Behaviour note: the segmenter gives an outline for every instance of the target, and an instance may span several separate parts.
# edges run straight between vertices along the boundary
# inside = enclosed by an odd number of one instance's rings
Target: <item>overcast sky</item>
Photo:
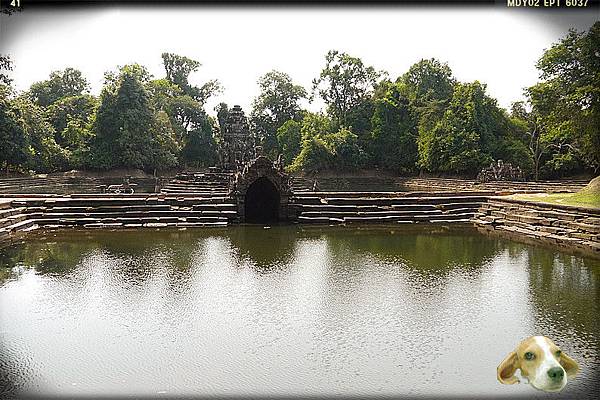
[[[183,6],[171,7],[134,6],[122,7],[112,5],[99,7],[28,9],[18,14],[0,17],[0,53],[10,53],[16,67],[12,75],[17,90],[25,90],[34,82],[46,79],[51,71],[72,67],[81,70],[90,83],[94,94],[99,94],[103,81],[103,73],[120,65],[136,62],[146,66],[155,77],[164,77],[160,54],[166,50],[198,60],[203,64],[199,71],[191,75],[191,82],[200,85],[208,79],[218,79],[226,89],[220,96],[211,99],[206,108],[211,115],[217,103],[239,104],[248,112],[258,89],[256,83],[259,76],[273,69],[288,73],[294,81],[309,89],[312,81],[324,65],[324,56],[329,49],[336,49],[360,57],[364,63],[386,71],[393,80],[420,59],[434,57],[448,63],[459,81],[480,80],[488,85],[488,93],[507,109],[514,100],[522,99],[522,89],[535,83],[538,77],[535,63],[545,49],[565,34],[569,27],[586,30],[599,18],[597,10],[575,11],[554,11],[510,9],[503,7],[454,8],[416,7],[303,8],[281,7],[216,8]],[[317,103],[307,107],[315,111],[322,105]]]

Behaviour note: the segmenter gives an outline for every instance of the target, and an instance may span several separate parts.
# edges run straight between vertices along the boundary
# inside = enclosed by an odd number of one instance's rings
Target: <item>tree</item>
[[[447,64],[433,58],[431,59],[422,59],[418,62],[412,65],[406,73],[398,79],[398,83],[403,83],[405,88],[407,97],[413,102],[415,107],[421,107],[431,102],[440,101],[446,101],[451,99],[456,81],[453,77],[451,69]]]
[[[217,119],[218,123],[221,133],[222,133],[227,120],[229,116],[229,108],[227,104],[222,102],[215,107],[215,111],[217,112]]]
[[[12,62],[9,55],[4,55],[0,54],[0,84],[7,85],[7,86],[11,84],[12,80],[8,77],[7,73],[8,71],[12,71],[13,67]],[[7,72],[3,72],[3,71],[7,71]]]
[[[0,167],[8,171],[10,167],[18,167],[24,164],[27,159],[27,145],[26,136],[22,126],[22,122],[19,117],[18,112],[13,105],[9,96],[8,88],[0,84]]]
[[[332,168],[334,156],[324,137],[333,132],[333,124],[330,118],[323,114],[306,112],[302,120],[302,125],[300,130],[301,140],[301,146],[300,151],[288,169],[291,171],[298,171],[313,172]]]
[[[155,110],[164,111],[168,117],[178,145],[181,150],[180,158],[184,163],[196,166],[213,164],[216,160],[216,144],[213,134],[213,123],[204,110],[202,103],[184,91],[179,85],[167,79],[160,79],[149,82],[147,86],[151,94],[152,100]],[[175,80],[189,89],[186,76],[181,76]],[[173,80],[173,71],[167,69],[167,73]]]
[[[55,132],[55,140],[60,146],[67,145],[65,146],[74,145],[73,141],[68,145],[69,140],[65,136],[65,130],[70,123],[72,128],[76,125],[82,128],[90,124],[93,116],[98,105],[98,101],[94,96],[87,94],[70,96],[59,99],[54,102],[47,107],[45,112],[48,120],[53,127]]]
[[[170,82],[180,87],[184,94],[189,96],[203,105],[207,99],[221,90],[221,84],[216,80],[211,80],[200,87],[192,86],[189,82],[189,75],[193,72],[197,71],[201,65],[198,61],[172,53],[166,52],[162,54],[163,63],[166,73],[166,79]]]
[[[89,91],[89,84],[80,71],[72,68],[66,68],[65,70],[52,72],[48,80],[34,83],[31,86],[28,93],[31,100],[39,106],[46,107],[58,100],[65,97],[74,96],[79,96]]]
[[[301,133],[302,123],[294,120],[287,120],[277,131],[277,140],[283,159],[284,165],[290,165],[300,152],[302,139]]]
[[[118,73],[110,74],[100,98],[100,103],[95,120],[94,129],[96,136],[92,144],[91,153],[92,157],[91,164],[94,168],[107,169],[120,167],[145,169],[168,168],[175,165],[177,148],[173,130],[167,115],[163,112],[155,112],[151,102],[150,93],[145,88],[140,68],[136,65],[122,67]]]
[[[312,137],[308,137],[303,140],[301,150],[289,169],[293,171],[316,172],[320,170],[325,170],[330,169],[333,165],[333,155],[327,145],[322,136],[318,135]]]
[[[327,106],[328,113],[338,126],[348,127],[348,112],[370,97],[377,81],[383,74],[370,66],[366,67],[360,59],[331,49],[326,56],[326,65],[317,79],[313,80],[313,95],[318,94],[324,101]]]
[[[46,118],[43,108],[32,102],[29,98],[23,96],[15,100],[15,105],[18,112],[26,139],[27,147],[27,160],[26,164],[29,169],[43,173],[65,170],[69,167],[69,153],[57,144],[54,138],[54,130],[52,126]]]
[[[474,174],[480,168],[494,159],[500,154],[506,154],[507,138],[511,129],[509,117],[497,105],[496,101],[485,94],[486,86],[476,81],[472,83],[456,84],[451,101],[442,119],[436,124],[434,128],[419,135],[419,165],[430,171],[435,171]]]
[[[417,158],[417,129],[416,114],[407,97],[403,95],[400,85],[390,83],[384,95],[375,101],[375,109],[371,121],[373,128],[370,139],[369,150],[372,159],[376,164],[383,168],[399,171],[410,171],[414,169]]]
[[[554,150],[554,154],[545,162],[550,164],[544,167],[547,171],[575,172],[578,159],[597,174],[600,169],[600,97],[600,59],[599,55],[600,41],[600,22],[596,22],[587,33],[570,30],[568,34],[544,53],[536,65],[540,72],[541,82],[525,90],[532,109],[544,130],[544,137]]]
[[[289,75],[282,72],[272,70],[258,79],[258,83],[260,92],[253,102],[253,106],[250,116],[250,123],[253,130],[262,143],[265,154],[275,158],[281,150],[278,145],[277,135],[277,131],[287,120],[299,120],[301,117],[301,109],[299,103],[300,99],[305,98],[307,94],[305,90],[302,86],[294,84]]]
[[[365,159],[365,155],[362,149],[359,145],[358,136],[346,128],[342,128],[337,132],[325,135],[324,134],[323,138],[329,151],[332,156],[332,166],[335,166],[335,170],[354,170],[363,166]]]
[[[182,159],[188,164],[196,166],[208,166],[213,165],[218,161],[217,146],[213,133],[214,122],[205,114],[201,124],[197,124],[196,127],[187,134],[182,151]]]

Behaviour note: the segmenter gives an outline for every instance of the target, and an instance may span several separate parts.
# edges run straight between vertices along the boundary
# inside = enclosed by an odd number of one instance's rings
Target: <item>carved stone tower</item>
[[[220,154],[221,160],[221,164],[224,169],[237,171],[242,168],[244,164],[253,159],[256,155],[255,144],[255,138],[250,132],[247,119],[242,109],[239,105],[235,105],[230,111],[225,122],[221,132],[223,141]]]

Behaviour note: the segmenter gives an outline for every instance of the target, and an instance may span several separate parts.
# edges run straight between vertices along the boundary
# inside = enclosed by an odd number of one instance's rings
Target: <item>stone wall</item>
[[[600,209],[596,209],[562,205],[555,205],[521,200],[496,197],[490,197],[486,203],[482,204],[472,221],[477,225],[481,231],[500,234],[523,242],[543,244],[554,246],[577,253],[600,258]]]
[[[180,229],[191,227],[225,226],[238,219],[236,207],[229,196],[221,196],[213,194],[206,196],[175,196],[166,194],[146,195],[90,195],[81,194],[66,196],[21,196],[17,198],[0,198],[0,242],[7,241],[20,236],[19,234],[40,228],[49,229],[69,227],[114,229],[119,228],[150,228],[173,227]]]

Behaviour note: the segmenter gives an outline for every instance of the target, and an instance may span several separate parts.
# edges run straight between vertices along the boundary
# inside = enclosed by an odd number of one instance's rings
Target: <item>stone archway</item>
[[[266,177],[260,177],[253,182],[247,189],[244,200],[244,208],[245,222],[254,223],[266,223],[279,221],[279,213],[280,193],[272,182]]]
[[[237,205],[238,215],[241,222],[251,222],[258,223],[284,221],[288,219],[288,203],[290,195],[289,176],[280,169],[275,167],[273,162],[265,156],[259,156],[245,165],[243,170],[236,173],[230,185],[230,195],[235,201]]]

